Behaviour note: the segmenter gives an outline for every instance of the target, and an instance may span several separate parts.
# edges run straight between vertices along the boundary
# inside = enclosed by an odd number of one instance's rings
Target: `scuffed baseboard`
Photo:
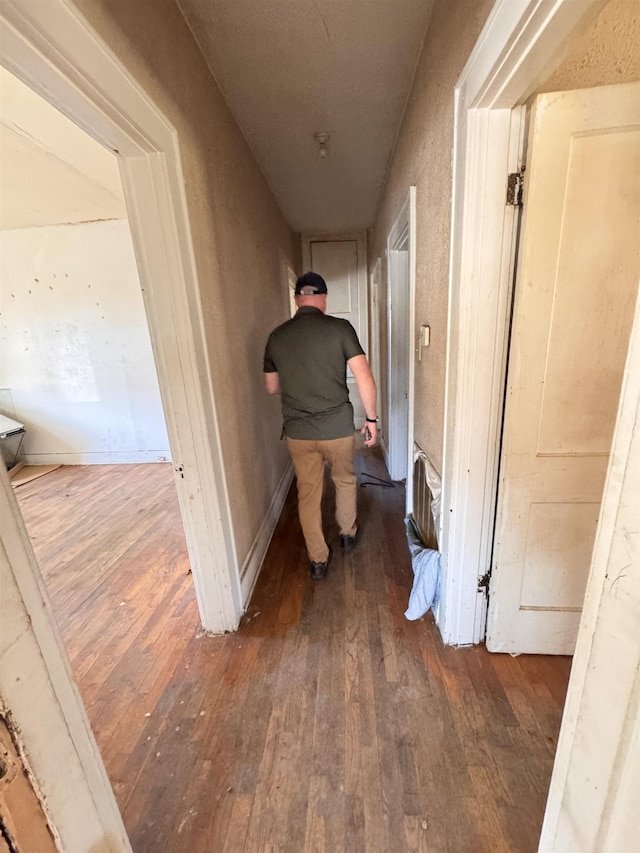
[[[386,442],[385,438],[380,432],[379,435],[378,440],[382,450],[385,463],[388,471],[389,469],[389,453],[388,446]]]
[[[243,608],[245,608],[249,601],[276,526],[280,516],[293,479],[293,465],[289,463],[277,488],[270,506],[241,570],[241,591]]]

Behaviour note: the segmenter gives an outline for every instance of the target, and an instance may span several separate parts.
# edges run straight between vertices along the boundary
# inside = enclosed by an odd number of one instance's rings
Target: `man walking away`
[[[357,535],[356,501],[357,485],[354,464],[355,441],[353,408],[349,399],[346,375],[347,364],[355,377],[367,420],[362,428],[367,448],[373,446],[377,438],[376,387],[368,362],[352,325],[346,320],[326,315],[327,287],[325,280],[315,272],[307,272],[297,280],[295,291],[296,315],[273,331],[269,337],[264,356],[265,383],[268,393],[281,395],[284,434],[293,460],[297,480],[299,517],[310,561],[310,576],[316,580],[326,577],[331,552],[323,534],[321,510],[325,461],[330,465],[336,496],[336,518],[340,531],[341,546],[345,552],[355,547]]]

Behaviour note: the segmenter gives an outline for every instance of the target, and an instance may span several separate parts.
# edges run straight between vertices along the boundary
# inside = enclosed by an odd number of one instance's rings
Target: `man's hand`
[[[376,422],[371,423],[366,420],[360,432],[366,437],[364,443],[366,447],[371,447],[375,445],[377,438],[378,426]]]
[[[279,381],[279,376],[277,372],[270,372],[268,373],[264,373],[265,381],[265,386],[268,393],[272,395],[278,394],[282,393],[281,392]]]
[[[376,398],[377,396],[375,382],[365,355],[361,354],[352,358],[347,362],[356,380],[359,394],[365,413],[365,417],[375,418],[377,411]],[[365,447],[371,447],[376,444],[378,428],[377,422],[370,422],[366,421],[360,432],[365,436]],[[369,438],[366,433],[367,428],[369,432]]]

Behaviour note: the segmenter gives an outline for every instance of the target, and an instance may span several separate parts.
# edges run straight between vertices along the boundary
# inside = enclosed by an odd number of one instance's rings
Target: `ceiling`
[[[116,157],[6,70],[0,67],[0,229],[4,230],[111,219],[124,219],[127,215]]]
[[[363,229],[372,225],[434,0],[219,0],[177,0],[184,15],[291,228],[301,232],[332,232]],[[322,159],[315,133],[328,133],[327,156]]]

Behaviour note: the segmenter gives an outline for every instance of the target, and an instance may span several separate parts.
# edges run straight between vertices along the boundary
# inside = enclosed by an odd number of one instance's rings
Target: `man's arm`
[[[365,355],[361,354],[348,360],[347,364],[355,377],[359,393],[367,418],[373,419],[377,418],[377,395],[375,382],[368,362]],[[365,441],[365,446],[370,447],[376,443],[377,435],[377,422],[371,423],[367,421],[363,426],[361,431],[364,435],[367,428],[371,437]]]
[[[277,372],[264,372],[266,391],[271,395],[280,394],[281,392],[279,381],[279,376]]]

